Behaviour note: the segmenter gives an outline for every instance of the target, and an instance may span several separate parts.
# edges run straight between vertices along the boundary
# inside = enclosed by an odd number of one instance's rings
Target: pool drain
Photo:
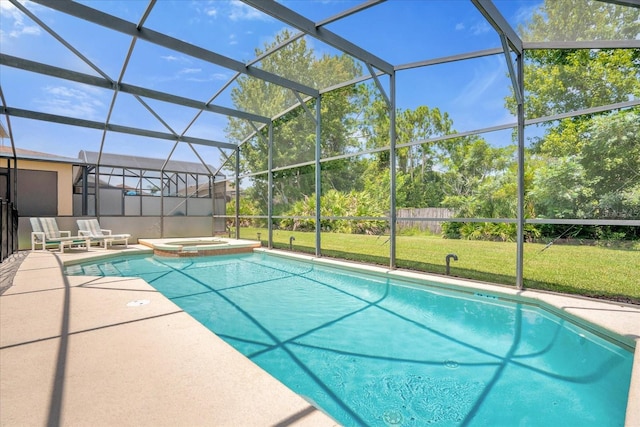
[[[450,369],[455,369],[459,367],[459,363],[453,360],[445,360],[444,362],[444,366]]]
[[[403,421],[403,417],[401,412],[396,410],[388,410],[390,411],[385,411],[382,417],[386,425],[390,427],[400,426],[401,425]]]
[[[150,300],[142,299],[144,300],[137,300],[131,301],[128,303],[127,304],[128,307],[135,307],[145,305],[150,303]]]

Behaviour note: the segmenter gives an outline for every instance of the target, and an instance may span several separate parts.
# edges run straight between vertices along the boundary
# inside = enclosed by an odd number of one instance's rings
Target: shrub
[[[456,222],[446,222],[442,224],[444,238],[458,239],[494,241],[513,242],[517,240],[517,224],[511,223],[471,222],[464,223]],[[524,231],[524,237],[525,241],[533,241],[539,238],[541,234],[540,230],[536,225],[530,224],[525,224]]]
[[[444,222],[442,225],[443,238],[450,239],[459,239],[462,237],[461,232],[461,228],[464,223],[458,222]]]
[[[385,215],[383,211],[368,193],[354,191],[346,193],[335,190],[330,190],[325,194],[321,196],[321,217],[381,217]],[[351,234],[382,234],[387,228],[387,221],[364,219],[325,219],[321,219],[321,227],[323,231]],[[283,215],[297,218],[285,218],[280,221],[280,227],[287,230],[298,231],[315,231],[315,195],[310,195],[295,203],[288,212]]]

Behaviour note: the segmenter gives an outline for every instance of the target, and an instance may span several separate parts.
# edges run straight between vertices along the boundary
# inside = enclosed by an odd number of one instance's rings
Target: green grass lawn
[[[640,304],[640,244],[625,249],[582,245],[552,245],[546,249],[544,244],[526,243],[524,258],[524,287],[613,299]],[[451,260],[451,275],[501,284],[515,285],[516,243],[444,239],[439,236],[401,236],[397,237],[396,260],[397,267],[441,274],[445,274],[445,258],[447,254],[457,254],[458,261]],[[376,236],[330,233],[321,233],[322,256],[334,257],[389,266],[389,247],[388,236]],[[274,248],[288,249],[290,236],[294,236],[293,251],[315,253],[315,233],[273,230]],[[240,238],[257,239],[257,232],[261,233],[262,244],[266,246],[268,234],[266,229],[242,228]]]

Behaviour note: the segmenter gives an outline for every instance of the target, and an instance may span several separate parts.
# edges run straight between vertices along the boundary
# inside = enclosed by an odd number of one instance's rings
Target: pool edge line
[[[149,248],[128,248],[127,250],[116,252],[101,253],[93,252],[86,256],[72,259],[66,259],[59,257],[63,267],[81,264],[98,260],[103,260],[125,256],[132,256],[153,255],[153,249]],[[57,256],[59,254],[53,254]]]
[[[253,251],[275,256],[300,260],[334,268],[368,274],[383,278],[392,278],[422,286],[426,286],[478,296],[479,294],[498,297],[500,300],[525,304],[545,310],[561,318],[585,329],[633,353],[636,349],[640,348],[638,336],[633,337],[600,324],[568,311],[562,306],[558,306],[541,298],[545,296],[556,298],[577,299],[596,304],[603,304],[611,306],[626,307],[640,311],[640,307],[628,304],[595,299],[577,295],[573,295],[541,290],[529,289],[519,290],[514,287],[498,284],[432,274],[398,269],[394,270],[384,267],[338,260],[333,259],[264,248],[258,248]]]

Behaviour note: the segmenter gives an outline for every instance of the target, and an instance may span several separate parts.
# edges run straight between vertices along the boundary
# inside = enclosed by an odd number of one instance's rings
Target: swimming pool
[[[273,257],[263,254],[244,255],[181,259],[165,259],[148,256],[112,259],[95,263],[67,267],[67,274],[130,276],[141,277],[260,366],[331,415],[343,425],[419,426],[428,425],[623,425],[633,353],[541,309],[494,295],[455,292],[437,287],[431,287]]]

